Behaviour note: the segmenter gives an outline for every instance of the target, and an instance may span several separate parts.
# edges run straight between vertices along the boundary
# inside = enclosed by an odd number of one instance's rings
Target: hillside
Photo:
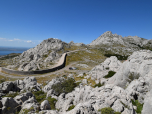
[[[0,58],[1,65],[6,65],[6,67],[11,69],[25,71],[47,69],[55,65],[63,53],[67,53],[65,68],[51,73],[28,76],[17,75],[13,74],[8,74],[4,72],[0,72],[0,102],[1,114],[21,113],[35,114],[33,113],[42,114],[111,114],[150,114],[152,110],[151,98],[152,92],[152,51],[147,49],[151,49],[151,40],[144,39],[136,36],[123,37],[108,31],[107,31],[91,43],[87,45],[80,43],[76,43],[72,42],[68,43],[62,41],[58,39],[50,38],[45,40],[35,47],[24,52],[18,56],[10,58],[6,57]],[[68,69],[73,67],[73,70]]]

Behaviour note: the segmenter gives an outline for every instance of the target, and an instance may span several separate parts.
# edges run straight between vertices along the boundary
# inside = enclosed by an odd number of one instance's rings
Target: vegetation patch
[[[12,97],[13,98],[20,94],[21,93],[16,92],[14,93],[10,93],[9,95],[9,93],[6,95],[2,97]]]
[[[121,112],[116,112],[110,107],[106,107],[101,109],[98,111],[102,113],[100,114],[121,114]]]
[[[137,100],[133,101],[135,100],[131,99],[133,105],[137,107],[137,109],[135,110],[137,114],[141,114],[141,112],[143,108],[143,104],[142,104]]]
[[[75,105],[71,105],[68,109],[69,112],[71,110],[74,109]]]
[[[91,84],[93,88],[96,83],[95,82],[95,81],[90,78],[87,79],[88,84],[92,83]]]
[[[109,78],[113,76],[116,72],[112,71],[109,71],[107,75],[102,78]]]
[[[0,78],[0,83],[6,82],[5,81],[5,79],[3,77],[1,80]]]
[[[54,90],[54,94],[56,94],[58,96],[62,93],[68,94],[66,93],[72,92],[77,85],[77,84],[74,79],[70,78],[67,79],[62,82],[52,85],[52,89]]]
[[[109,54],[104,54],[104,56],[108,57],[115,56],[119,59],[117,60],[127,60],[128,56],[124,56],[117,54],[113,54],[107,53]]]
[[[80,50],[75,52],[69,53],[67,57],[66,58],[66,65],[68,65],[73,62],[78,62],[89,65],[89,66],[93,64],[92,63],[96,65],[102,62],[105,57],[101,51],[97,49],[91,49],[87,48],[86,50]]]
[[[37,91],[35,92],[31,92],[34,94],[37,101],[37,102],[41,103],[42,102],[46,99],[46,93],[45,93],[42,91]]]
[[[48,101],[52,110],[55,110],[55,105],[57,101],[54,97],[53,99],[51,96],[47,98]]]
[[[8,55],[4,55],[6,56],[0,58],[0,60],[2,60],[11,59],[20,55],[22,54],[19,53],[12,53]]]
[[[123,104],[124,107],[128,109],[130,108],[126,105],[126,104],[121,101],[120,100],[121,104]]]
[[[99,83],[94,85],[94,87],[101,87],[105,84],[103,82],[101,85],[100,81]]]
[[[128,81],[129,83],[133,81],[135,79],[137,79],[141,76],[139,74],[131,73],[130,73],[128,77]]]

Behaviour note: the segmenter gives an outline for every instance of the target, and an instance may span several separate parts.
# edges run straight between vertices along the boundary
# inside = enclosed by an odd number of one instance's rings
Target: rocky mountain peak
[[[112,36],[112,32],[110,31],[106,31],[106,32],[101,35],[102,36],[106,36],[104,37],[108,36],[106,37],[111,36]]]
[[[40,69],[40,65],[41,66],[45,68],[46,65],[47,67],[47,64],[60,57],[57,52],[64,49],[64,47],[68,45],[68,44],[64,42],[59,39],[51,38],[49,38],[43,41],[35,47],[28,50],[22,53],[19,57],[15,58],[14,59],[14,63],[17,65],[13,65],[12,68],[18,66],[19,66],[18,70],[20,71],[24,71],[35,70]]]
[[[122,41],[122,36],[116,34],[112,34],[112,32],[110,31],[108,31],[104,33],[95,40],[90,43],[90,45],[98,45],[102,44],[111,45],[111,43],[116,44],[124,44],[123,39]]]

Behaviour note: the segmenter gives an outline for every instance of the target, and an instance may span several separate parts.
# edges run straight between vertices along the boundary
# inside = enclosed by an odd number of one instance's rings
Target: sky
[[[44,40],[50,38],[57,38],[65,42],[70,43],[68,42],[73,41],[76,43],[81,42],[86,44],[90,43],[97,38],[102,34],[107,31],[112,31],[113,34],[117,33],[118,35],[127,36],[137,36],[148,39],[152,39],[152,0],[0,0],[0,46],[26,47],[34,47],[40,43]]]

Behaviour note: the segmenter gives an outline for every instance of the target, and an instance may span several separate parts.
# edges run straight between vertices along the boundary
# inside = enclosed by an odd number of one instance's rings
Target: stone
[[[96,114],[96,112],[91,104],[86,102],[87,103],[80,103],[73,109],[72,110],[65,113],[63,114],[79,114],[77,113],[82,114]]]
[[[51,80],[45,87],[44,85],[43,91],[45,92],[49,92],[47,91],[51,90],[52,85],[59,83],[65,80],[65,78],[63,77],[59,77],[61,78],[56,78]]]
[[[109,58],[108,58],[102,63],[96,66],[88,73],[87,73],[91,78],[93,80],[99,80],[99,81],[103,80],[103,77],[108,74],[109,71],[113,71],[117,72],[119,69],[122,63],[116,58],[118,57],[112,56]]]
[[[23,52],[22,54],[14,59],[13,58],[13,62],[15,65],[19,65],[19,66],[18,70],[21,71],[30,71],[39,69],[39,65],[40,63],[43,67],[44,66],[48,63],[47,62],[53,61],[51,60],[58,59],[59,57],[59,55],[55,52],[62,50],[63,50],[64,46],[68,46],[68,44],[58,39],[52,38],[48,38],[50,39],[47,39],[43,41],[35,47]],[[43,57],[46,57],[44,56],[47,55],[49,56],[44,59]],[[11,67],[10,65],[9,67]]]
[[[78,110],[79,109],[80,112],[82,111],[83,112],[83,107],[81,111],[80,111],[81,107],[80,109],[81,106],[78,105],[81,104],[90,104],[89,106],[93,107],[92,111],[93,110],[96,112],[100,109],[107,107],[111,107],[116,111],[121,111],[123,112],[125,108],[130,114],[134,111],[132,104],[131,105],[131,100],[129,96],[127,94],[123,88],[109,84],[106,85],[101,87],[99,87],[93,88],[89,86],[85,85],[85,86],[76,87],[75,90],[67,94],[64,94],[64,93],[59,96],[56,104],[56,108],[60,110],[60,112],[64,113],[64,112],[68,110],[68,108],[72,105],[76,106],[75,107],[75,108],[68,112],[69,114],[76,113],[72,111],[72,110]],[[126,105],[130,108],[128,109],[124,106],[118,103],[121,101]],[[86,108],[86,112],[83,113],[94,113],[89,111],[91,110]],[[76,108],[77,107],[79,107],[79,108],[78,109]]]
[[[48,100],[44,100],[41,104],[40,109],[43,110],[51,110],[50,104],[49,104]]]
[[[25,109],[29,110],[30,109],[32,108],[33,111],[36,111],[40,109],[39,105],[34,97],[32,97],[30,98],[23,103],[22,106],[21,112]]]
[[[140,77],[145,77],[147,81],[148,81],[151,75],[152,71],[151,72],[152,66],[152,52],[147,50],[142,50],[140,51],[135,52],[126,60],[128,61],[123,62],[123,63],[120,68],[113,77],[110,78],[107,83],[112,84],[125,88],[127,85],[127,83],[129,83],[135,79],[138,79]]]
[[[142,113],[143,114],[151,114],[152,110],[152,101],[151,96],[152,98],[152,89],[148,92],[147,92],[144,102]]]
[[[19,95],[18,94],[15,98],[14,96],[14,99],[17,103],[21,105],[22,104],[27,100],[32,97],[35,96],[30,92],[25,92],[27,93],[23,93]]]
[[[1,89],[3,93],[7,93],[12,90],[14,85],[13,82],[9,81],[7,81],[0,84],[0,91]]]
[[[16,113],[18,111],[18,107],[19,105],[13,98],[9,97],[4,97],[4,99],[3,97],[1,101],[2,103],[2,107],[3,105],[2,110],[2,114],[7,114]]]

